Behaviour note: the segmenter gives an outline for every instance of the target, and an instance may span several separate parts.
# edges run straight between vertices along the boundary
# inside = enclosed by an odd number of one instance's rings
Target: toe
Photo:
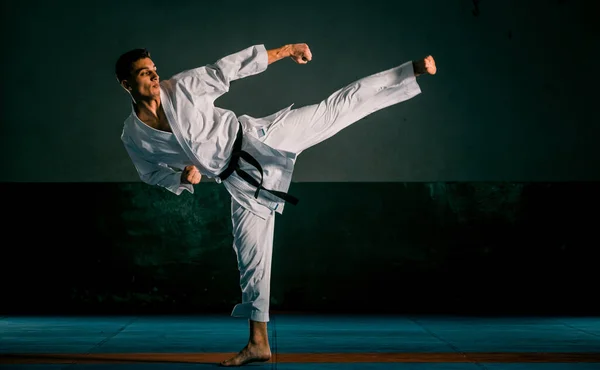
[[[220,363],[219,365],[223,367],[227,367],[231,366],[232,362],[231,359],[227,359],[229,360],[225,360],[221,362]]]

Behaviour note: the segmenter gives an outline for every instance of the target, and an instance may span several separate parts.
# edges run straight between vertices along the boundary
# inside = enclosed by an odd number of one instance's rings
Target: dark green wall
[[[297,206],[288,206],[283,216],[277,216],[272,286],[273,309],[282,310],[357,311],[396,312],[600,312],[592,297],[598,282],[597,260],[600,183],[293,183],[291,191],[301,199]],[[240,298],[236,261],[232,245],[229,196],[222,187],[214,183],[197,185],[195,194],[173,195],[164,190],[137,183],[95,183],[83,184],[55,183],[5,183],[0,186],[5,197],[2,256],[0,267],[3,284],[1,312],[25,313],[68,312],[95,313],[171,313],[228,312]]]
[[[140,180],[119,139],[124,121],[130,113],[130,98],[115,80],[114,63],[121,53],[136,47],[148,47],[163,79],[183,70],[198,67],[258,43],[270,48],[305,41],[314,53],[312,63],[300,66],[287,59],[271,65],[264,73],[233,82],[230,91],[216,101],[217,106],[256,117],[264,117],[294,103],[296,108],[322,101],[333,92],[362,77],[432,54],[438,63],[438,75],[419,79],[423,94],[403,103],[375,113],[323,143],[302,153],[293,176],[296,182],[562,181],[600,181],[600,155],[597,99],[600,76],[594,69],[600,59],[597,0],[426,0],[347,0],[343,2],[318,0],[202,1],[180,0],[111,0],[91,1],[1,0],[0,5],[0,31],[3,43],[0,73],[3,94],[0,115],[0,181],[45,182],[133,182]]]
[[[600,311],[592,298],[598,284],[597,262],[600,184],[565,181],[600,181],[600,127],[597,123],[598,47],[597,1],[576,0],[562,1],[396,1],[380,0],[336,2],[304,1],[101,1],[95,2],[8,0],[0,2],[0,30],[3,36],[0,177],[3,200],[0,312],[228,312],[240,298],[235,254],[231,247],[229,199],[224,189],[213,183],[198,184],[196,194],[178,197],[141,183],[119,139],[123,121],[130,112],[128,97],[115,80],[113,65],[119,54],[134,47],[149,47],[163,79],[260,42],[269,48],[297,42],[308,42],[315,58],[304,67],[285,60],[269,67],[265,73],[235,82],[217,105],[259,118],[294,103],[296,107],[317,103],[342,86],[364,76],[431,53],[437,59],[438,75],[419,79],[423,94],[405,103],[375,113],[299,156],[292,190],[302,201],[277,218],[272,289],[274,309],[431,311],[556,311],[567,312]]]

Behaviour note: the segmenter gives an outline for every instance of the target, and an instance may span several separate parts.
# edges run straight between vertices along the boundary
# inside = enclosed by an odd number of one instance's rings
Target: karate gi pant
[[[320,103],[290,110],[278,121],[266,129],[266,134],[259,139],[274,148],[298,154],[307,149],[331,137],[343,129],[374,112],[409,99],[421,93],[421,89],[415,79],[412,61],[394,68],[363,78],[338,90]],[[275,221],[275,212],[265,220],[253,214],[232,199],[233,247],[237,256],[242,296],[242,303],[235,306],[231,315],[235,317],[243,317],[254,321],[269,322],[270,284]]]

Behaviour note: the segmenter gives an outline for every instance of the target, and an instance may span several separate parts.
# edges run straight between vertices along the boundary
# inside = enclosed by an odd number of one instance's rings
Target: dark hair
[[[150,52],[144,48],[139,49],[134,49],[127,52],[121,55],[118,59],[115,66],[115,72],[119,83],[124,80],[130,77],[131,70],[132,64],[138,60],[145,58],[150,58]]]

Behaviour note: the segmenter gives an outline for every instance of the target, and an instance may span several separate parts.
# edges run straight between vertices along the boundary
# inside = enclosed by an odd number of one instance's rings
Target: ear
[[[122,82],[121,80],[121,85],[127,92],[131,92],[132,88],[128,81],[127,80],[123,80]]]

